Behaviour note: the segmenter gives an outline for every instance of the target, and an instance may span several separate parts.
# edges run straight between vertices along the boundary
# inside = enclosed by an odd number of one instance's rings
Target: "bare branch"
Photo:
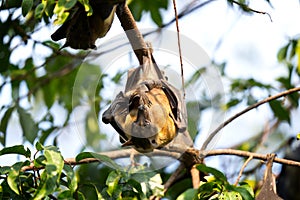
[[[243,10],[252,12],[260,14],[264,14],[268,16],[271,22],[272,22],[272,20],[271,16],[268,12],[260,11],[253,9],[246,5],[234,0],[232,0],[228,1],[238,5],[239,6],[243,9]]]
[[[232,149],[215,149],[217,150],[213,150],[206,152],[204,150],[204,155],[205,157],[221,155],[234,155],[242,157],[248,157],[253,156],[254,159],[258,159],[266,161],[267,159],[267,154],[263,154],[251,152],[238,150]],[[283,164],[300,167],[300,162],[295,161],[287,159],[277,158],[277,156],[274,160],[274,162],[278,163]],[[201,152],[200,150],[199,152]]]
[[[210,142],[216,135],[217,133],[227,125],[237,118],[249,111],[260,106],[261,105],[271,101],[287,95],[300,91],[300,87],[296,87],[298,88],[293,88],[289,90],[287,90],[276,95],[272,96],[269,97],[250,106],[234,115],[224,122],[217,127],[214,131],[210,133],[208,137],[203,144],[201,148],[201,150],[205,150]]]
[[[253,159],[258,159],[266,161],[267,159],[267,154],[263,154],[251,152],[232,149],[219,149],[207,151],[203,151],[192,148],[188,149],[187,152],[185,152],[196,158],[203,158],[212,156],[225,155],[233,155],[243,157],[253,157]],[[165,150],[154,150],[152,153],[144,154],[138,152],[134,155],[137,156],[164,156],[182,160],[182,153],[177,152],[173,152]],[[108,156],[112,159],[123,158],[131,157],[130,156],[132,149],[122,149],[114,151],[99,153],[99,154]],[[74,165],[86,164],[96,162],[102,162],[95,158],[92,158],[84,159],[78,162],[76,162],[75,158],[67,158],[69,159],[65,159],[65,164]],[[277,158],[277,156],[274,160],[274,162],[288,165],[300,167],[300,162],[295,161],[287,159]],[[43,168],[35,168],[32,163],[32,165],[23,167],[22,170],[23,171],[38,170]]]
[[[143,65],[143,54],[144,56],[146,52],[147,54],[147,47],[142,35],[139,31],[137,27],[134,19],[128,6],[125,3],[123,4],[118,5],[116,13],[126,34],[135,53],[141,65],[142,63]]]
[[[234,185],[238,185],[240,179],[242,175],[245,168],[248,164],[253,158],[253,156],[250,156],[244,163],[240,171],[236,181],[234,184]]]

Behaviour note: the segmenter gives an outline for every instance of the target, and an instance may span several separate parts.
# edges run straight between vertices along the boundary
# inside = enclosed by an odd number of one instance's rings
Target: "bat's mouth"
[[[154,137],[153,139],[145,138],[131,137],[130,139],[123,144],[122,143],[122,147],[128,146],[132,146],[138,151],[142,153],[147,153],[151,152],[156,148],[157,144]]]

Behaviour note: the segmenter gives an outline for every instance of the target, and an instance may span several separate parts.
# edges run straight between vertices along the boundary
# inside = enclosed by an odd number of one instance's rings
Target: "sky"
[[[257,14],[250,15],[242,13],[237,9],[230,8],[225,1],[218,0],[211,3],[199,10],[179,20],[180,32],[185,41],[191,41],[203,49],[203,54],[207,55],[207,59],[212,58],[217,61],[227,61],[226,72],[233,78],[238,78],[255,77],[255,79],[272,84],[273,78],[287,72],[277,63],[276,56],[279,48],[285,44],[289,38],[292,38],[300,33],[299,18],[300,20],[300,8],[298,0],[290,0],[288,1],[276,0],[271,1],[273,8],[263,1],[259,0],[252,0],[250,6],[251,8],[269,13],[273,21],[267,15]],[[267,105],[261,108],[251,111],[238,119],[225,128],[211,148],[226,147],[236,144],[258,132],[261,131],[262,127],[272,116]],[[65,157],[74,157],[78,152],[84,142],[82,133],[84,127],[81,123],[76,126],[67,128],[60,133],[59,140],[60,149]],[[156,61],[163,66],[170,65],[172,69],[168,71],[172,74],[174,80],[179,76],[179,60],[173,54],[177,52],[164,51],[163,49],[158,49],[156,55]],[[13,133],[7,139],[7,145],[19,144],[22,140],[20,128],[16,114],[11,121],[8,131]],[[202,134],[197,139],[195,143],[195,147],[200,147],[211,127],[213,113],[208,112],[201,114],[210,117],[202,117],[202,124],[210,124],[201,128]],[[98,40],[97,44],[105,46],[110,40],[119,36],[123,31],[116,16],[113,26],[105,38]],[[197,69],[188,59],[188,54],[193,53],[193,49],[188,49],[183,53],[184,59],[185,75],[188,76]],[[57,27],[43,28],[41,31],[33,36],[36,40],[50,39],[50,33],[53,33]],[[145,15],[140,23],[136,23],[141,30],[152,29],[156,27],[148,16],[150,15]],[[132,61],[124,54],[110,64],[111,68],[106,69],[115,73],[114,66],[119,66],[126,62],[130,63]],[[30,55],[30,52],[24,47],[19,47],[12,56],[13,61],[18,62],[21,54],[23,58]],[[65,116],[64,110],[57,105],[52,108],[52,113],[56,114],[58,119]],[[168,11],[164,11],[164,22],[168,22],[174,16],[172,7]],[[299,132],[300,128],[300,124],[294,121],[291,128],[289,129],[288,134]],[[38,47],[41,48],[35,56],[40,58],[50,53],[46,48]],[[244,108],[243,104],[236,109],[228,112],[223,118],[229,117],[238,111]],[[3,96],[6,92],[2,92],[1,100],[2,104],[10,101]],[[178,1],[178,12],[184,5],[186,1]],[[117,136],[113,131],[109,137],[109,141],[113,141]],[[176,30],[174,23],[166,29],[172,32]],[[237,138],[234,134],[240,132],[246,136]],[[71,120],[80,121],[75,113]],[[257,93],[258,98],[263,99],[265,94]],[[35,113],[37,117],[41,116],[44,111],[38,111],[41,113]],[[86,109],[84,106],[77,111],[80,113]],[[299,112],[294,112],[294,119],[299,116]],[[72,144],[72,148],[68,145],[64,145],[64,141],[68,141],[68,144]],[[217,49],[216,47],[222,37],[223,39]],[[227,82],[223,80],[224,87],[226,88]],[[111,98],[116,92],[117,88],[115,88]],[[197,94],[190,95],[196,98]],[[114,146],[119,144],[112,142]],[[4,90],[10,91],[9,87]]]

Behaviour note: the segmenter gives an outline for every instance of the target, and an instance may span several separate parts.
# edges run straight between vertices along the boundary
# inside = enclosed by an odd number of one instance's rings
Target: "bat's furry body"
[[[93,14],[91,16],[87,16],[87,14],[83,6],[78,2],[72,10],[70,18],[59,28],[50,37],[55,41],[57,41],[66,38],[66,42],[62,48],[70,46],[75,49],[96,49],[95,43],[96,39],[104,37],[109,30],[112,24],[114,17],[115,10],[117,5],[107,2],[99,0],[100,1],[90,1],[91,6],[93,10]]]
[[[120,140],[123,144],[123,146],[132,146],[137,150],[141,152],[150,152],[157,148],[161,148],[169,144],[177,135],[183,138],[185,146],[191,146],[192,142],[187,131],[187,119],[185,106],[180,91],[171,85],[165,78],[155,62],[150,51],[147,56],[144,56],[143,65],[128,71],[128,76],[125,91],[118,94],[112,104],[104,113],[102,118],[103,122],[111,124],[120,135]]]

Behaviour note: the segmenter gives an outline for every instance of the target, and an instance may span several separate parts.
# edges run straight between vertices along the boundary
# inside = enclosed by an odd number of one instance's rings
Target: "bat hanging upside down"
[[[154,149],[158,149],[166,146],[178,135],[182,136],[186,146],[192,146],[192,141],[186,129],[187,123],[186,109],[180,91],[168,83],[168,82],[154,61],[151,50],[148,51],[148,56],[144,56],[143,62],[144,64],[134,69],[129,69],[125,91],[118,94],[110,106],[104,113],[102,117],[102,121],[107,124],[110,123],[119,134],[122,146],[132,146],[138,151],[144,153],[150,152]]]
[[[108,1],[100,0],[93,0],[89,2],[93,10],[93,14],[91,16],[87,16],[87,12],[86,12],[84,7],[81,3],[77,2],[75,6],[69,11],[70,15],[66,22],[51,35],[51,38],[56,41],[66,38],[66,42],[62,48],[69,46],[74,49],[96,49],[95,43],[96,39],[104,37],[110,29],[113,21],[116,8],[117,5],[112,2]]]

